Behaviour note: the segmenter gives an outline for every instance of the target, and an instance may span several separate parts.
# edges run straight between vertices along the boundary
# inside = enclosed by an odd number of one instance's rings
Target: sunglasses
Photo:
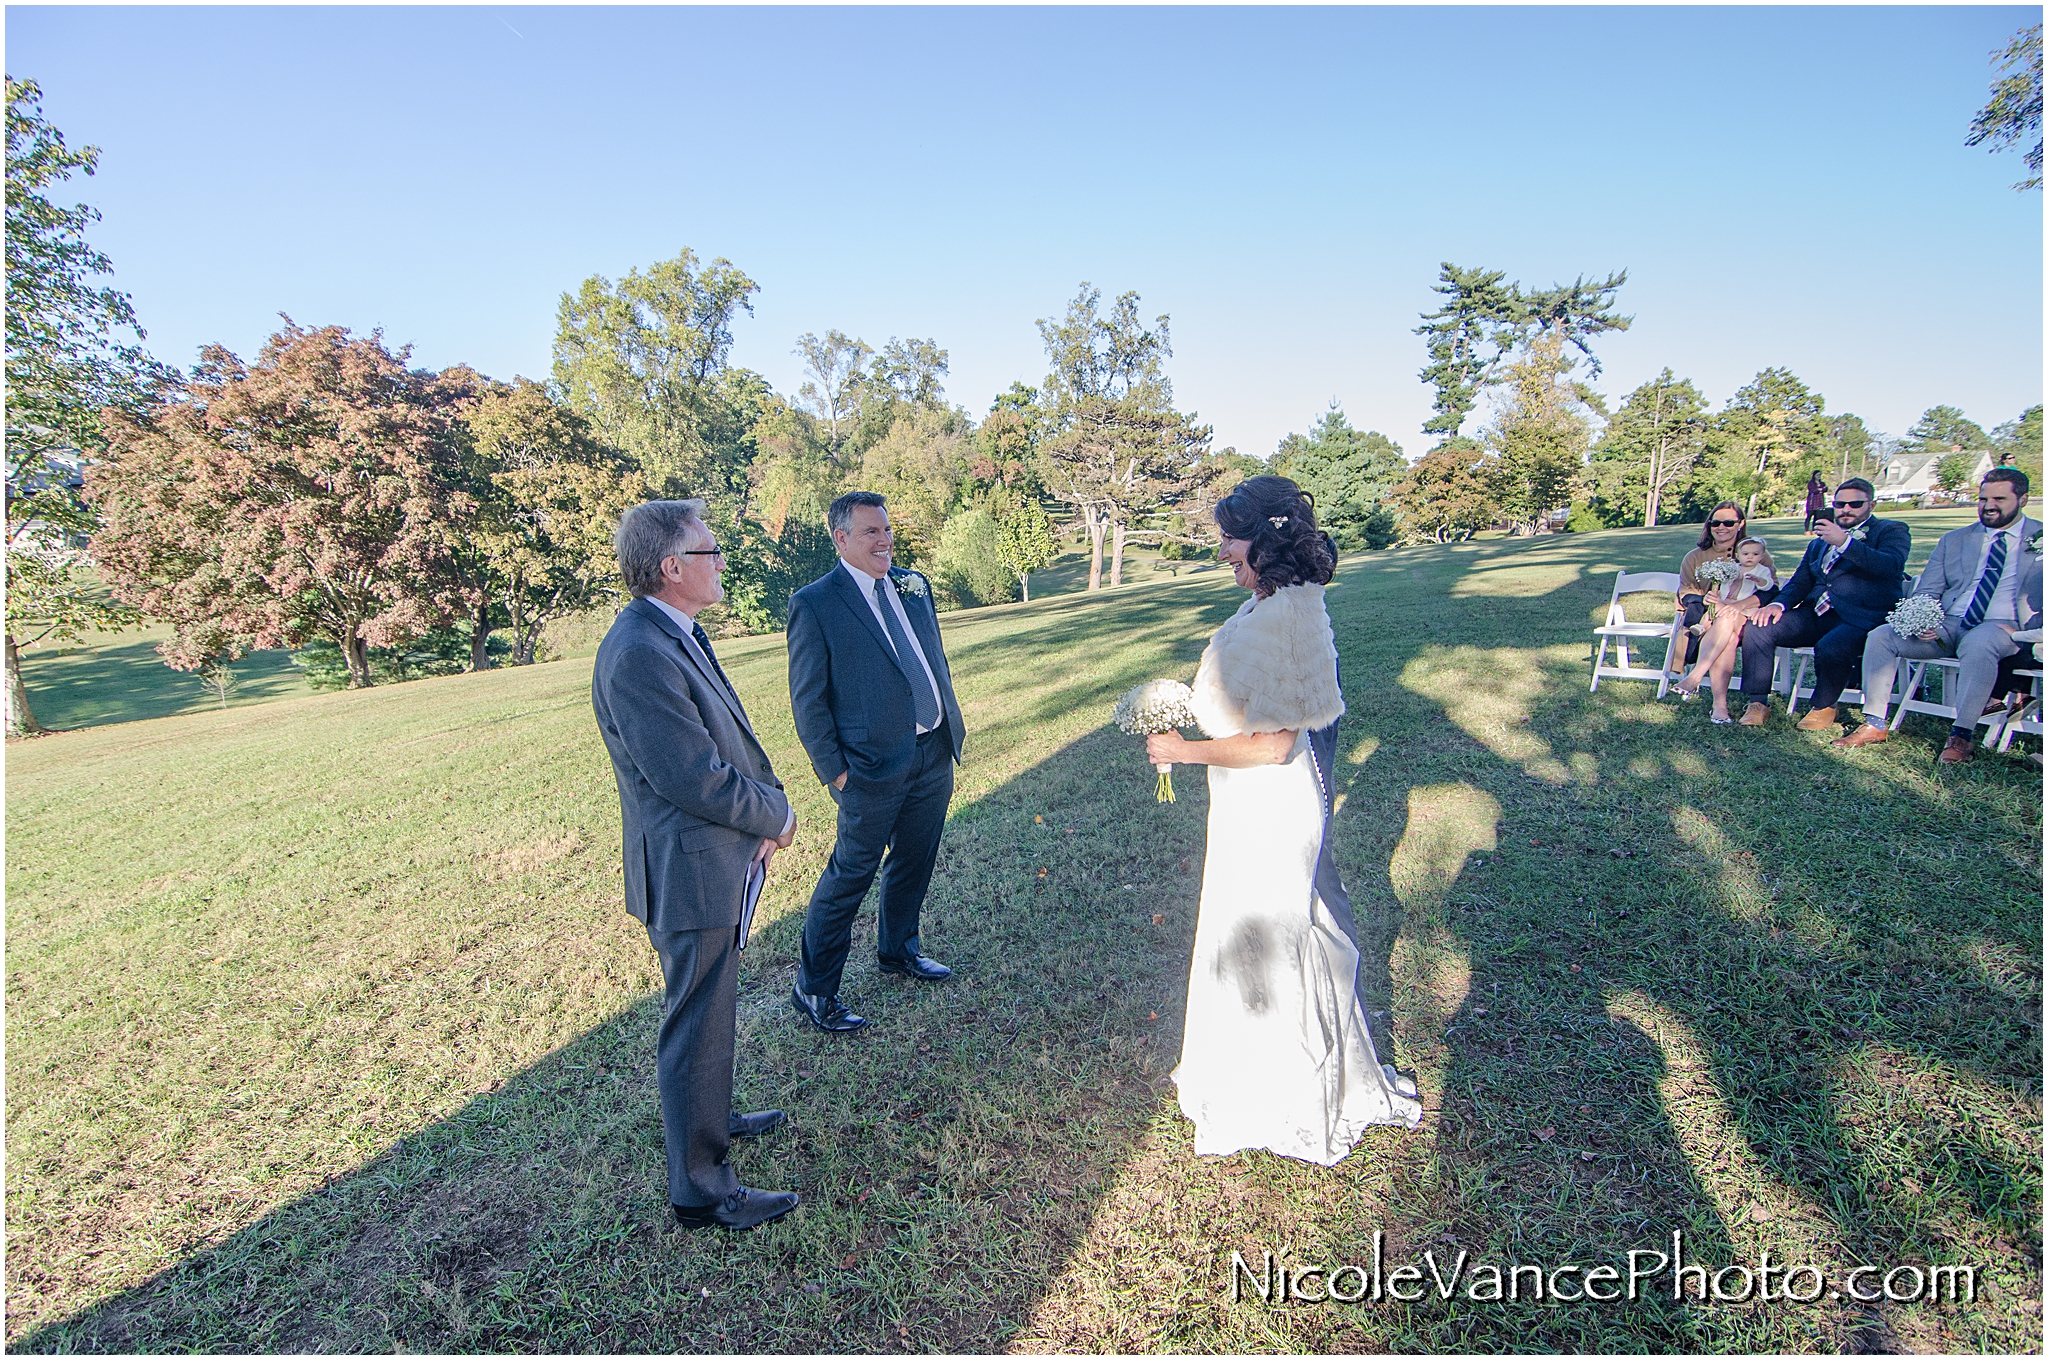
[[[1844,500],[1838,498],[1833,503],[1835,508],[1842,509],[1848,509],[1861,508],[1869,504],[1868,499]]]
[[[1739,527],[1742,521],[1736,520],[1726,520],[1719,519],[1709,521],[1709,527],[1714,528],[1728,528]]]

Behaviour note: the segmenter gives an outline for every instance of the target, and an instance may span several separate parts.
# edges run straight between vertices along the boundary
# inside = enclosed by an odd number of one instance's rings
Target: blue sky
[[[1626,267],[1634,328],[1599,345],[1612,399],[1667,365],[1721,402],[1763,366],[1786,365],[1843,409],[1898,434],[1928,405],[1953,403],[1988,427],[2042,399],[2042,195],[2012,193],[2021,159],[1961,145],[1994,73],[1987,58],[2040,8],[974,9],[10,8],[6,10],[7,72],[43,84],[46,110],[72,141],[103,148],[101,174],[72,184],[105,214],[97,233],[163,358],[188,366],[206,341],[252,356],[283,312],[413,343],[416,363],[545,376],[561,292],[691,249],[735,262],[762,286],[734,355],[788,393],[800,382],[793,338],[833,326],[864,337],[930,336],[951,352],[950,397],[979,416],[997,391],[1045,371],[1034,319],[1057,315],[1083,279],[1172,316],[1176,396],[1240,451],[1264,454],[1338,398],[1352,419],[1420,453],[1430,404],[1415,327],[1441,260],[1488,265],[1533,286]]]

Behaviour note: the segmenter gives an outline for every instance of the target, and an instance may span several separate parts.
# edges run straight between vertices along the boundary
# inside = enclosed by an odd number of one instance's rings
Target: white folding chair
[[[1670,623],[1628,622],[1623,606],[1623,597],[1638,593],[1655,592],[1675,596],[1680,581],[1677,572],[1629,573],[1621,570],[1617,576],[1604,624],[1593,631],[1600,642],[1594,660],[1590,690],[1596,691],[1602,678],[1657,680],[1659,699],[1663,698],[1671,683],[1670,669],[1675,658],[1682,657],[1683,615],[1676,613]],[[1662,666],[1654,670],[1636,664],[1630,649],[1632,640],[1641,639],[1646,643],[1659,637],[1667,641]],[[1616,649],[1619,665],[1606,665],[1610,643]]]
[[[1938,657],[1924,660],[1908,660],[1901,669],[1901,679],[1889,728],[1897,731],[1907,713],[1912,712],[1947,719],[1952,726],[1961,721],[1954,703],[1938,701],[1926,697],[1929,676],[1939,674],[1943,701],[1953,696],[1953,687],[1960,680],[1961,662],[1955,659]],[[1975,714],[1973,726],[1990,726],[1992,730],[1984,736],[1987,747],[1997,739],[2008,720],[2007,711],[2000,709],[1988,714]]]
[[[1787,688],[1788,700],[1787,709],[1788,715],[1796,713],[1802,701],[1811,697],[1818,683],[1807,683],[1809,668],[1817,665],[1815,649],[1810,646],[1791,649],[1796,662],[1790,684]],[[1841,692],[1840,701],[1863,706],[1866,701],[1863,691],[1857,688],[1846,688]]]
[[[2042,669],[2015,671],[2015,675],[2030,682],[2030,698],[2022,706],[2006,713],[1993,732],[1987,732],[1985,740],[1987,745],[1991,745],[1995,737],[1996,749],[2002,753],[2008,750],[2015,736],[2024,735],[2041,736],[2043,732]]]

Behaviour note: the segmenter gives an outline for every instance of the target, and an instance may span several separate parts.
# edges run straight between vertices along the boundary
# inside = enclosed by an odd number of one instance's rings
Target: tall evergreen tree
[[[1342,551],[1390,547],[1398,535],[1398,524],[1388,503],[1393,488],[1407,472],[1408,465],[1399,446],[1378,432],[1353,429],[1335,399],[1307,436],[1290,433],[1280,444],[1272,460],[1273,470],[1298,482],[1315,500],[1318,522],[1330,533]]]

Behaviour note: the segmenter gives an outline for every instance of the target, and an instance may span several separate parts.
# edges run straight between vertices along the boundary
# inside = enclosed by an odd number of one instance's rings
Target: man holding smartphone
[[[1857,478],[1845,481],[1834,492],[1832,512],[1817,517],[1812,530],[1814,538],[1777,600],[1759,609],[1741,636],[1743,664],[1742,692],[1749,701],[1739,723],[1757,728],[1767,722],[1776,647],[1814,647],[1816,682],[1810,710],[1797,724],[1802,731],[1834,727],[1840,693],[1851,685],[1869,633],[1879,626],[1904,592],[1904,566],[1910,551],[1910,529],[1902,522],[1873,518],[1874,491],[1870,482]]]

